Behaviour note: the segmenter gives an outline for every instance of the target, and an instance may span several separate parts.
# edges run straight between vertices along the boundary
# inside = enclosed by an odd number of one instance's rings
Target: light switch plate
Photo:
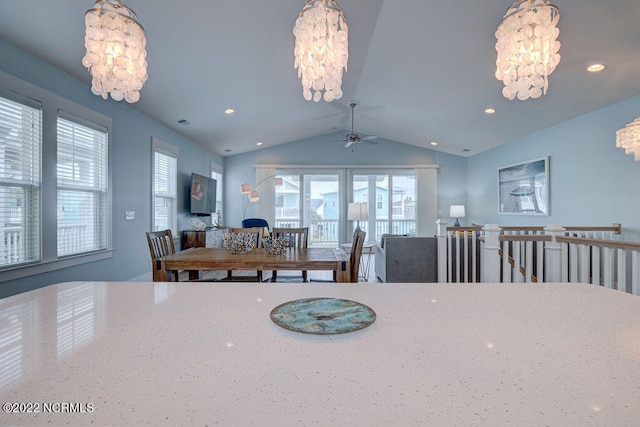
[[[135,218],[135,211],[125,211],[125,219],[128,220],[134,220]]]

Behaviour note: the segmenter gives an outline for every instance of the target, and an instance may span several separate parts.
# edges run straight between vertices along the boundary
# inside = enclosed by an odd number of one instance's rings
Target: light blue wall
[[[114,254],[110,259],[0,283],[0,297],[59,282],[78,280],[127,280],[144,275],[150,279],[150,257],[145,234],[151,227],[151,137],[154,136],[179,148],[178,177],[178,230],[188,228],[188,189],[191,171],[209,176],[211,162],[223,164],[221,157],[142,114],[124,102],[106,101],[90,93],[90,86],[0,38],[0,70],[112,118],[113,122],[112,146],[113,240]],[[135,220],[125,221],[125,210],[133,210],[136,214]]]
[[[640,180],[640,163],[615,146],[616,130],[640,115],[640,95],[517,140],[508,144],[474,156],[468,159],[467,179],[467,196],[469,220],[480,223],[495,223],[509,225],[535,225],[558,224],[587,225],[609,225],[615,222],[622,223],[624,239],[635,241],[640,240],[640,199],[638,191]],[[546,156],[550,158],[550,216],[518,216],[498,214],[497,168]]]
[[[225,225],[240,226],[242,218],[242,195],[239,188],[243,182],[255,184],[255,165],[263,164],[310,165],[398,165],[439,164],[438,175],[438,215],[444,217],[448,215],[449,204],[466,204],[466,158],[439,152],[406,144],[380,139],[378,145],[357,145],[348,150],[340,140],[344,137],[344,131],[332,134],[261,149],[256,151],[225,157]],[[247,217],[253,216],[255,212],[255,204],[248,204]]]

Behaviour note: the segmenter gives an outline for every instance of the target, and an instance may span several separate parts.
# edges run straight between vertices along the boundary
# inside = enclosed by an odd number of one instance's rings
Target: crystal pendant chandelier
[[[341,89],[343,69],[347,71],[348,53],[348,29],[345,17],[335,0],[307,0],[294,25],[293,31],[295,38],[294,59],[294,68],[298,70],[298,76],[302,82],[304,98],[308,101],[312,99],[317,103],[322,97],[327,103],[342,97]]]
[[[135,12],[118,0],[96,0],[94,7],[85,13],[85,21],[86,27],[85,40],[86,54],[82,60],[82,64],[87,67],[92,77],[92,92],[106,100],[110,94],[112,99],[119,101],[123,99],[130,103],[136,103],[140,97],[140,90],[147,79],[146,40],[143,27],[138,23]]]
[[[640,117],[629,123],[623,128],[616,131],[616,147],[625,149],[625,154],[634,155],[634,161],[640,161]]]
[[[546,94],[548,87],[548,77],[555,69],[561,58],[558,52],[561,44],[557,39],[559,32],[557,25],[559,18],[559,9],[547,0],[518,0],[507,10],[495,33],[497,40],[495,47],[497,51],[496,70],[496,78],[503,81],[504,87],[502,93],[505,98],[512,100],[517,96],[521,101],[530,98],[539,98],[542,94]]]

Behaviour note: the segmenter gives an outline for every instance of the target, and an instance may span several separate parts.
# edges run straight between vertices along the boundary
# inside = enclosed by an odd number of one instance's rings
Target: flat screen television
[[[191,214],[200,215],[209,215],[214,212],[216,212],[216,193],[217,181],[214,179],[194,173],[191,175],[190,198],[190,210]]]

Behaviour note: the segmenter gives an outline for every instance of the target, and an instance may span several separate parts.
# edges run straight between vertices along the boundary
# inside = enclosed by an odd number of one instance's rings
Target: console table
[[[227,232],[227,228],[210,227],[203,231],[186,230],[182,231],[181,248],[183,250],[194,247],[223,247],[223,235]]]

